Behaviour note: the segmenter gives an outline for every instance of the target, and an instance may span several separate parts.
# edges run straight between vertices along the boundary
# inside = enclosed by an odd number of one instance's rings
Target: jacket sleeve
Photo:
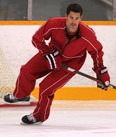
[[[51,32],[52,30],[50,20],[48,20],[45,24],[40,27],[35,33],[32,38],[32,42],[35,47],[42,52],[46,50],[47,50],[48,47],[46,43],[45,44],[45,40],[48,40],[51,36]]]
[[[88,43],[87,46],[87,50],[88,52],[91,56],[93,60],[93,66],[94,68],[98,68],[104,66],[103,63],[103,57],[104,53],[102,49],[103,49],[103,48],[102,44],[98,41],[95,35],[96,34],[91,34],[89,37],[89,39],[86,39],[87,43]]]

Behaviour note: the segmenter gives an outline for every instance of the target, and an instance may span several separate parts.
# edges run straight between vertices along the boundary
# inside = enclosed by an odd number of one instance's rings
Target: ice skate
[[[19,98],[14,97],[13,94],[9,94],[4,96],[4,101],[8,102],[9,103],[15,103],[20,101],[24,101],[28,102],[30,100],[30,96],[28,96],[24,98],[19,99]]]
[[[33,115],[34,114],[29,114],[31,115],[27,115],[23,116],[21,120],[22,120],[21,123],[22,124],[34,124],[43,123],[39,120],[36,120]]]

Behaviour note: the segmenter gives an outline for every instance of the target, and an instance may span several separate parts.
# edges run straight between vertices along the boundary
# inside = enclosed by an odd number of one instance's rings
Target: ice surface
[[[72,101],[68,102],[67,100],[66,108],[61,102],[52,106],[50,116],[48,120],[41,124],[31,125],[21,125],[20,122],[21,117],[25,115],[26,114],[30,114],[34,108],[35,107],[1,107],[0,110],[0,137],[52,137],[102,137],[116,137],[116,101],[87,101],[77,101],[72,104],[74,105],[67,105]]]

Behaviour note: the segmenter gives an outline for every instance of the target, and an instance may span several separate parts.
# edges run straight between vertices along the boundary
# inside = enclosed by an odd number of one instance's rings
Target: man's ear
[[[80,19],[81,18],[82,21],[83,16],[81,15]]]

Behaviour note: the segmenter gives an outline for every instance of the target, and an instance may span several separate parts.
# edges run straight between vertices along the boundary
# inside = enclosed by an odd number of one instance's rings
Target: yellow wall
[[[0,25],[41,25],[46,22],[44,21],[0,21]],[[90,25],[116,25],[116,21],[83,21],[85,24]]]
[[[55,98],[53,99],[58,100],[116,100],[116,89],[109,88],[107,91],[94,87],[64,87],[55,92]],[[40,89],[36,87],[34,91],[32,93],[33,96],[38,99],[39,90]]]

